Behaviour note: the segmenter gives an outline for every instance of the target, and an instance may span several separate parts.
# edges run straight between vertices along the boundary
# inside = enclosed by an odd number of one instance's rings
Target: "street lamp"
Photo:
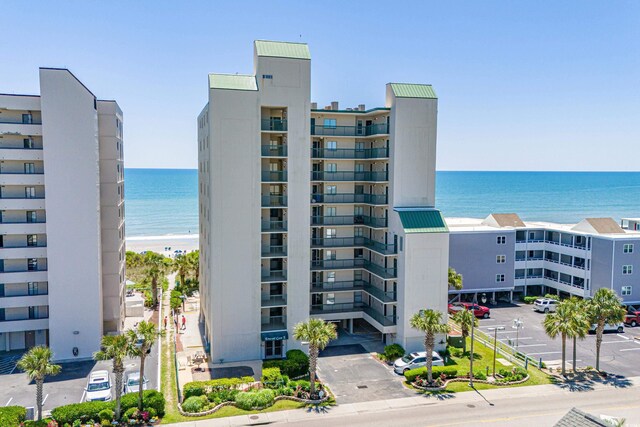
[[[471,332],[470,339],[471,337],[470,354],[470,362],[469,383],[469,387],[473,388],[474,387],[473,380],[473,365],[474,343],[474,332],[475,318],[471,325]],[[473,301],[473,305],[474,307],[477,303],[477,293],[475,293]],[[472,311],[473,313],[473,309],[472,307]]]
[[[496,363],[497,343],[497,332],[500,331],[504,330],[506,328],[503,326],[498,326],[494,327],[491,327],[487,329],[494,331],[494,346],[493,367],[493,376],[495,379],[496,373]]]
[[[524,322],[518,318],[514,319],[513,322],[512,328],[515,329],[516,329],[516,342],[515,346],[517,350],[519,343],[519,329],[523,328]]]

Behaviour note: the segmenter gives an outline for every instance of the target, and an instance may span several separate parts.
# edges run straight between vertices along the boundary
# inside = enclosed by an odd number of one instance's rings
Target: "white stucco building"
[[[122,112],[116,102],[99,100],[67,69],[40,68],[40,95],[0,94],[0,351],[25,349],[37,345],[50,345],[56,360],[90,359],[99,346],[102,335],[120,330],[124,317],[123,312],[125,261],[124,218],[124,181],[122,127]]]
[[[313,316],[336,322],[347,331],[366,329],[379,331],[386,343],[397,342],[410,351],[423,348],[423,335],[409,326],[409,317],[425,307],[447,312],[448,229],[439,211],[435,210],[435,178],[437,98],[431,85],[387,83],[385,106],[366,110],[364,105],[340,110],[337,101],[320,110],[310,99],[310,53],[307,44],[257,41],[254,47],[254,73],[246,75],[209,74],[207,103],[198,118],[201,311],[213,363],[280,357],[288,350],[301,345],[291,337],[294,325]]]

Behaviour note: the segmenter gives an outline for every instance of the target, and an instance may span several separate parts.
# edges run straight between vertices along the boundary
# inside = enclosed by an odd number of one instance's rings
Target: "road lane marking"
[[[628,340],[631,338],[622,335],[620,334],[616,334],[617,336],[626,340]]]
[[[5,406],[9,406],[9,405],[13,399],[13,397],[11,397],[7,402]]]
[[[46,394],[46,395],[43,400],[42,403],[43,406],[46,401],[49,395],[50,394]]]

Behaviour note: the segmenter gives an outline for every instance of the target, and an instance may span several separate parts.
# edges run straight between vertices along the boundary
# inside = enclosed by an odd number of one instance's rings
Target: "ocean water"
[[[612,217],[617,220],[623,217],[640,217],[640,172],[480,172],[438,171],[436,178],[436,205],[447,217],[484,217],[493,212],[516,212],[525,220],[534,220],[564,223],[574,223],[586,217]],[[134,169],[126,168],[125,174],[126,237],[198,233],[198,205],[197,170],[171,169]]]

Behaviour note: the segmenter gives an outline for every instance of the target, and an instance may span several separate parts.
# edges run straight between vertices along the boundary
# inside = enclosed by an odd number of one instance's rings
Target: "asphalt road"
[[[489,328],[497,326],[505,326],[505,331],[498,331],[498,340],[516,346],[516,335],[518,335],[517,346],[518,350],[536,359],[541,358],[545,363],[554,365],[561,360],[561,341],[559,337],[552,339],[545,334],[542,324],[545,315],[534,311],[531,305],[522,304],[491,309],[491,319],[479,319],[480,329],[487,334],[494,334]],[[626,376],[640,376],[640,366],[637,362],[640,352],[640,338],[640,326],[635,328],[625,327],[624,333],[605,333],[603,339],[600,358],[600,368],[604,371]],[[577,347],[577,367],[595,366],[595,335],[588,335],[584,340],[578,340]],[[524,322],[523,328],[518,333],[512,328],[513,322],[517,317]],[[567,340],[567,361],[571,363],[572,355],[572,340]]]
[[[91,371],[105,369],[112,373],[111,362],[83,361],[61,364],[62,370],[60,374],[54,377],[49,377],[44,383],[44,411],[49,411],[58,406],[81,402],[84,397],[84,389]],[[0,375],[0,406],[18,405],[27,407],[31,406],[35,407],[35,383],[30,381],[27,375],[15,369],[12,374]],[[148,389],[156,389],[158,384],[158,347],[157,343],[153,347],[151,352],[145,361],[145,376],[149,381]],[[139,359],[128,359],[125,363],[125,372],[139,370]],[[111,375],[112,386],[115,386],[115,378]]]

